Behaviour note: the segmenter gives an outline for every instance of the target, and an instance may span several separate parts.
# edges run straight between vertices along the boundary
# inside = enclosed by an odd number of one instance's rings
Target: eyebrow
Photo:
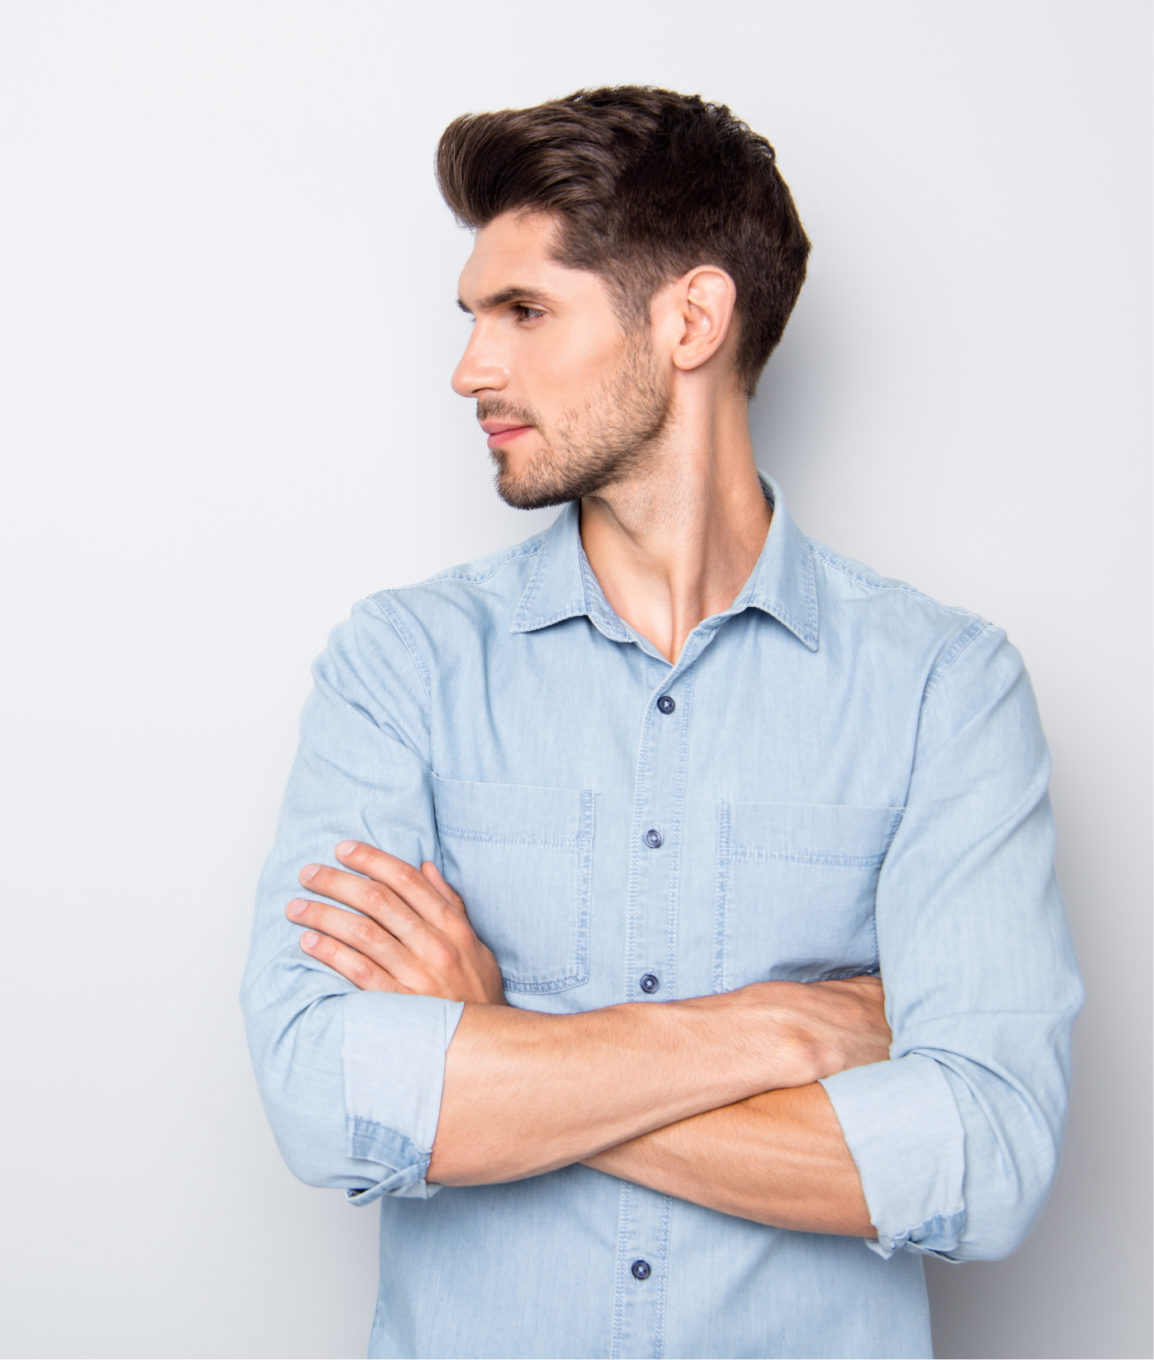
[[[516,286],[509,286],[483,298],[478,302],[476,310],[480,312],[490,311],[513,302],[527,302],[538,301],[548,303],[555,301],[551,295],[536,287]],[[456,303],[462,311],[471,316],[475,312],[459,296]]]

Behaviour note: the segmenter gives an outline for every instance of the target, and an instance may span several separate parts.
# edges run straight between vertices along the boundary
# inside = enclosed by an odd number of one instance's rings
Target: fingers
[[[401,941],[370,917],[322,902],[294,899],[285,910],[290,919],[321,933],[321,945],[302,940],[302,947],[314,956],[321,958],[358,986],[376,990],[428,992],[430,967],[441,970],[450,963],[454,950],[436,933],[426,928],[407,943]],[[329,940],[335,941],[340,948],[330,949]],[[356,961],[364,960],[369,968]]]
[[[310,865],[301,871],[300,881],[306,888],[351,908],[374,921],[398,939],[406,939],[421,926],[431,911],[446,912],[448,908],[438,894],[435,906],[424,904],[423,912],[416,911],[404,898],[379,881],[324,865]],[[437,895],[427,883],[426,890],[431,895]]]
[[[302,939],[302,947],[360,987],[454,997],[460,991],[465,999],[487,999],[491,972],[501,1001],[499,969],[469,924],[464,902],[430,860],[418,869],[388,853],[359,842],[342,842],[335,852],[343,868],[312,864],[300,871],[300,883],[332,902],[297,899],[285,909],[289,918],[312,929],[318,938]]]
[[[398,992],[406,990],[383,968],[367,956],[350,947],[333,936],[308,929],[301,937],[301,948],[312,957],[317,958],[360,989]],[[307,907],[321,904],[293,903],[290,907]],[[299,912],[297,919],[305,920],[308,910]]]
[[[452,887],[445,880],[434,862],[426,860],[421,864],[421,872],[449,903],[463,915],[467,916],[465,903]]]
[[[401,948],[395,938],[374,921],[363,915],[326,903],[295,898],[286,908],[286,915],[295,922],[342,943],[368,959],[372,965],[396,977],[395,971],[391,966]]]
[[[448,911],[457,907],[448,894],[455,896],[442,879],[446,894],[411,864],[375,847],[347,840],[336,847],[336,857],[354,873],[317,864],[305,867],[299,880],[309,888],[377,919],[399,938],[404,938],[419,920],[439,927]]]

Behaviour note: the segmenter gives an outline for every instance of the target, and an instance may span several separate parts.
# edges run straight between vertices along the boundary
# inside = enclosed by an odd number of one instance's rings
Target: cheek
[[[585,407],[596,393],[611,385],[620,374],[627,359],[620,343],[612,345],[602,340],[595,343],[592,336],[584,344],[574,343],[549,357],[547,362],[538,366],[538,390],[542,401],[554,410],[573,411]]]

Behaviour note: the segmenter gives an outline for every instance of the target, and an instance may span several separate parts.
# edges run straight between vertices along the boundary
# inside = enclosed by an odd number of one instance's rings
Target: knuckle
[[[403,887],[410,890],[426,882],[419,870],[409,863],[401,862],[396,871],[397,877]]]
[[[367,987],[372,980],[374,972],[372,965],[365,959],[358,956],[351,963],[349,969],[350,979],[362,988]]]
[[[386,908],[388,901],[388,895],[383,886],[377,883],[371,883],[364,891],[364,909],[373,916],[377,916]]]
[[[368,917],[362,916],[353,917],[349,930],[351,942],[358,946],[368,946],[373,944],[377,941],[379,934],[379,928]]]

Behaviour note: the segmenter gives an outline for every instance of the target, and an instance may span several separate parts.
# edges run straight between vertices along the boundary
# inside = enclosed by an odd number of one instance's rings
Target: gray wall
[[[3,1345],[15,1356],[361,1355],[371,1315],[375,1216],[296,1183],[279,1162],[250,1078],[236,1003],[252,889],[269,841],[312,657],[353,599],[534,533],[552,512],[523,516],[497,503],[471,409],[447,388],[466,325],[451,302],[467,243],[439,204],[429,171],[435,136],[451,116],[621,80],[666,84],[724,100],[774,141],[815,245],[812,276],[754,409],[761,463],[782,481],[801,525],[822,541],[1005,625],[1029,662],[1053,749],[1062,877],[1088,982],[1068,1151],[1050,1207],[1029,1244],[1010,1262],[932,1270],[941,1356],[1149,1356],[1149,997],[1150,9],[1142,0],[751,3],[443,4],[430,10],[374,3],[32,3],[0,5],[0,371],[3,375],[5,662],[3,1042]]]

